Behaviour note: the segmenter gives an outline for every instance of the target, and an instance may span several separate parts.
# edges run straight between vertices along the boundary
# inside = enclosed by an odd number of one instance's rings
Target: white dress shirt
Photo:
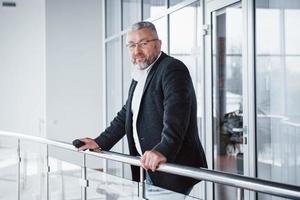
[[[137,121],[140,105],[143,93],[146,80],[149,73],[151,69],[154,64],[158,59],[161,55],[161,53],[160,53],[156,60],[150,65],[145,69],[142,70],[137,68],[138,67],[134,67],[132,74],[132,78],[136,81],[137,81],[137,84],[133,94],[131,107],[132,109],[133,116],[132,120],[133,130],[133,137],[135,144],[137,150],[140,155],[142,155],[142,152],[138,136],[137,129]]]

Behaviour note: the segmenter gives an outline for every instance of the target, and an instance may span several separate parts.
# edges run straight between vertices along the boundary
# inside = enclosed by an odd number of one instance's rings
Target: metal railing
[[[158,167],[157,171],[180,175],[197,179],[211,182],[234,187],[237,188],[238,199],[243,199],[244,190],[246,190],[263,193],[275,196],[294,199],[300,199],[300,187],[298,186],[280,183],[256,178],[216,171],[207,169],[197,168],[172,164],[162,164]],[[138,195],[140,199],[145,199],[145,185],[143,177],[144,173],[140,163],[140,159],[137,157],[116,153],[104,151],[97,153],[89,151],[82,151],[80,152],[83,156],[83,160],[81,172],[82,183],[81,190],[81,200],[87,200],[86,189],[88,186],[88,182],[86,174],[86,155],[90,155],[109,160],[116,161],[140,167],[140,171],[141,179],[139,183],[139,190]],[[29,140],[35,142],[42,143],[47,145],[47,153],[48,155],[48,145],[50,145],[73,151],[78,151],[73,145],[63,142],[27,135],[4,131],[0,131],[0,136],[14,137],[18,139],[18,154],[20,158],[20,140]],[[19,159],[18,174],[18,178],[19,180],[20,166],[21,159]],[[20,199],[19,191],[20,189],[20,184],[18,179],[18,199]],[[47,199],[49,199],[49,191],[47,191]],[[47,188],[48,190],[48,183]]]

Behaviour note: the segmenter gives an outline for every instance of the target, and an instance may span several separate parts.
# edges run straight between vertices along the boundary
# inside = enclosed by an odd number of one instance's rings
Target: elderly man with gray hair
[[[150,22],[138,22],[131,27],[127,34],[127,45],[130,57],[133,64],[132,75],[132,81],[130,86],[126,103],[118,113],[109,126],[96,139],[86,138],[79,139],[85,144],[79,150],[91,149],[96,150],[109,150],[125,135],[127,136],[130,154],[133,156],[141,156],[141,165],[146,171],[146,180],[156,186],[185,194],[189,194],[194,185],[199,181],[194,179],[165,173],[156,171],[156,168],[162,163],[171,163],[196,167],[207,167],[206,158],[200,141],[198,136],[197,119],[197,106],[195,92],[189,72],[186,66],[180,61],[167,55],[161,51],[161,41],[158,36],[155,26]],[[139,181],[139,168],[132,166],[132,172],[133,180]]]

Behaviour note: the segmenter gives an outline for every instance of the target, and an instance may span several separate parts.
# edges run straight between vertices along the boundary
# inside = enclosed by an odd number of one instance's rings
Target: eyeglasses
[[[126,46],[129,50],[133,50],[137,47],[139,47],[143,49],[145,49],[147,47],[148,43],[159,40],[157,39],[150,39],[152,40],[147,40],[136,43],[130,43],[126,44]]]

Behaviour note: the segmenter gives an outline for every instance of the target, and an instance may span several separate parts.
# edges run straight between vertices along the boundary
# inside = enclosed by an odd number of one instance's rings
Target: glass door
[[[243,17],[241,3],[236,3],[211,12],[212,26],[212,93],[213,94],[212,101],[213,121],[212,119],[213,131],[213,169],[215,170],[244,175],[244,147],[246,142],[244,137],[243,108],[244,101],[243,94],[243,68],[242,55]],[[214,200],[233,200],[237,199],[237,192],[236,188],[214,184]]]

